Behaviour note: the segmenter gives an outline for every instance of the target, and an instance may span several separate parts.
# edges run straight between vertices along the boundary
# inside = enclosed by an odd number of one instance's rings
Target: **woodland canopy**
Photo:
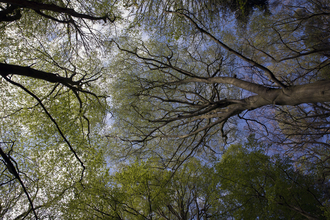
[[[292,0],[286,1],[268,0],[176,0],[172,1],[146,0],[0,0],[0,196],[0,219],[251,219],[330,219],[330,0]]]

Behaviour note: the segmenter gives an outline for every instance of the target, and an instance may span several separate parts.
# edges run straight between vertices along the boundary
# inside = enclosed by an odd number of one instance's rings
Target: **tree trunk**
[[[277,105],[289,105],[293,106],[305,103],[330,102],[330,80],[325,80],[323,81],[316,81],[318,82],[303,85],[293,86],[288,87],[284,89],[270,89],[267,91],[263,92],[258,95],[249,97],[243,100],[247,103],[247,109],[253,109],[272,104]]]

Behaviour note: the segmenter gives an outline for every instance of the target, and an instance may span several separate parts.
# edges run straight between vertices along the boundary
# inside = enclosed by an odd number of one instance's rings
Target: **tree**
[[[271,157],[266,155],[262,146],[256,146],[256,142],[250,136],[250,140],[245,146],[239,145],[232,145],[226,152],[219,163],[215,165],[216,171],[219,179],[220,187],[223,191],[224,196],[223,200],[226,205],[225,213],[228,212],[228,215],[238,219],[246,218],[251,219],[259,218],[276,219],[324,219],[324,214],[320,209],[324,204],[322,193],[326,193],[319,190],[315,173],[309,174],[305,173],[301,170],[295,170],[294,166],[295,162],[290,158],[277,155]]]
[[[0,113],[1,121],[0,127],[1,179],[0,187],[1,195],[8,195],[8,200],[1,202],[0,217],[9,219],[57,217],[62,215],[55,204],[72,193],[75,188],[81,187],[95,165],[104,159],[98,156],[103,145],[99,132],[103,125],[103,119],[106,114],[105,90],[100,88],[105,79],[101,79],[104,69],[100,59],[95,55],[102,52],[100,48],[100,39],[109,33],[103,34],[94,27],[106,22],[113,23],[115,19],[115,7],[107,1],[95,1],[87,3],[76,1],[0,1],[1,42],[0,71],[1,109]],[[90,63],[87,68],[86,63]]]
[[[133,17],[136,22],[147,22],[150,24],[155,23],[174,24],[179,25],[175,18],[166,15],[166,10],[172,9],[173,10],[187,9],[201,19],[212,21],[221,18],[228,19],[234,17],[241,23],[247,23],[248,19],[252,15],[254,10],[258,9],[263,12],[264,15],[269,13],[269,4],[268,0],[221,0],[217,1],[211,0],[187,0],[165,1],[136,0],[135,0],[124,0],[124,5],[127,9],[132,10],[134,14]],[[182,28],[185,28],[181,25]]]
[[[78,210],[86,209],[87,210],[83,217],[77,217],[80,219],[88,219],[95,215],[101,218],[128,219],[210,219],[208,218],[216,219],[217,207],[212,206],[217,202],[218,195],[216,188],[216,184],[213,171],[208,166],[202,165],[200,161],[193,159],[188,162],[175,171],[163,169],[162,165],[152,159],[141,162],[136,162],[126,166],[123,166],[121,170],[107,180],[110,181],[100,188],[99,184],[96,184],[98,191],[93,191],[92,182],[90,185],[90,191],[84,193],[77,199],[71,201],[70,214]],[[71,219],[78,215],[70,215]]]
[[[328,136],[329,87],[330,83],[328,76],[329,57],[326,55],[329,47],[316,48],[306,42],[306,23],[310,24],[328,18],[329,12],[325,2],[306,1],[303,5],[307,14],[302,17],[297,16],[295,9],[301,6],[290,6],[290,10],[285,6],[276,14],[266,17],[259,13],[254,15],[243,34],[235,30],[224,30],[220,27],[216,29],[204,20],[200,20],[187,9],[167,10],[169,14],[183,18],[196,33],[184,35],[176,42],[168,42],[156,34],[150,36],[148,41],[122,44],[118,41],[117,48],[126,54],[118,61],[123,65],[120,71],[115,70],[116,79],[112,97],[114,105],[113,111],[117,113],[115,128],[109,137],[121,144],[127,144],[125,150],[142,154],[148,153],[166,158],[171,162],[176,161],[180,164],[186,158],[195,154],[197,150],[208,149],[211,153],[215,148],[221,131],[224,138],[234,138],[229,133],[233,128],[233,121],[236,117],[245,119],[247,123],[256,122],[266,128],[263,132],[268,132],[267,126],[263,125],[261,111],[269,111],[265,116],[274,118],[271,112],[278,109],[287,115],[275,119],[275,123],[281,123],[282,119],[289,120],[289,124],[298,129],[319,129],[315,134],[311,149],[318,149],[316,141],[322,142],[321,147],[329,147],[323,140]],[[288,135],[285,127],[277,124],[282,129],[277,139],[293,140],[293,136]],[[296,134],[305,144],[314,134],[306,132]],[[287,109],[294,109],[301,114],[301,121],[291,118]],[[290,147],[303,155],[304,150],[295,145]],[[319,151],[313,151],[316,159],[323,154]],[[253,120],[248,119],[252,111],[256,113]],[[154,149],[153,146],[163,146],[163,149]],[[309,122],[302,127],[303,121]],[[129,94],[126,99],[123,94]],[[327,34],[328,28],[323,31]]]
[[[161,207],[158,203],[165,198],[149,202],[148,196],[154,193],[148,180],[143,182],[143,186],[131,189],[130,193],[135,196],[137,190],[143,189],[144,195],[135,197],[133,202],[119,187],[109,190],[108,185],[117,183],[108,177],[105,156],[132,155],[126,162],[134,162],[136,155],[141,159],[156,158],[161,161],[165,176],[170,175],[175,180],[170,170],[180,172],[189,158],[194,156],[203,162],[216,160],[219,152],[223,153],[231,141],[237,141],[241,124],[236,119],[241,118],[247,122],[251,129],[256,129],[256,125],[250,127],[250,122],[260,124],[264,129],[257,135],[268,138],[298,159],[296,165],[306,173],[318,174],[320,188],[325,192],[329,181],[328,127],[329,105],[329,69],[328,24],[329,12],[328,2],[307,0],[300,5],[279,5],[272,15],[267,16],[261,11],[254,10],[257,3],[245,8],[247,1],[216,1],[222,7],[220,11],[210,11],[210,7],[191,0],[187,6],[180,1],[158,7],[160,11],[152,11],[154,1],[140,1],[135,20],[126,19],[133,24],[124,30],[125,37],[114,37],[111,32],[114,20],[121,22],[119,14],[122,7],[131,8],[130,2],[90,1],[27,1],[9,0],[0,2],[1,41],[0,46],[1,103],[0,146],[1,158],[0,191],[7,196],[7,203],[1,202],[0,217],[27,218],[79,218],[96,216],[104,218],[125,218],[129,216],[143,216],[147,218],[164,213],[183,219],[195,215],[207,216],[197,205],[197,192],[193,190],[178,192],[171,206]],[[231,6],[240,14],[250,11],[246,26],[242,31],[229,19],[219,16],[221,10]],[[168,193],[175,187],[192,189],[205,180],[197,178],[196,182],[185,180],[171,183]],[[284,200],[289,202],[286,206],[307,217],[319,216],[319,210],[296,209],[297,204],[290,200]],[[134,175],[132,179],[120,177],[124,184],[147,178]],[[109,108],[113,116],[109,130],[105,131]],[[131,169],[149,172],[150,166],[142,164]],[[264,119],[274,119],[274,131],[264,124]],[[151,183],[157,182],[155,173],[149,173]],[[210,191],[200,188],[202,197]],[[320,199],[322,208],[326,209],[325,200]],[[182,203],[191,204],[190,208],[184,209]],[[112,60],[105,63],[101,56]],[[103,139],[106,132],[110,143]],[[261,5],[267,7],[267,1],[261,1]],[[148,25],[156,30],[146,31]],[[108,51],[120,53],[109,56]],[[136,33],[142,30],[141,38]],[[277,205],[284,202],[276,199]],[[213,4],[213,0],[202,3]],[[150,12],[142,15],[143,10]]]
[[[164,169],[164,164],[156,158],[150,158],[144,161],[136,161],[127,165],[123,165],[120,170],[112,176],[93,181],[86,185],[87,191],[81,192],[77,198],[72,198],[66,218],[89,219],[95,216],[99,218],[128,219],[223,219],[231,218],[240,219],[325,219],[324,213],[330,209],[324,204],[329,199],[323,194],[327,192],[321,189],[320,190],[316,173],[307,173],[300,169],[295,168],[296,162],[288,157],[282,157],[278,155],[268,156],[265,151],[265,147],[256,141],[252,135],[244,145],[238,144],[231,145],[220,160],[206,164],[195,158],[191,158],[176,170]],[[82,209],[84,214],[80,215]]]
[[[7,209],[1,210],[1,216],[7,216],[15,214],[18,206],[17,217],[30,217],[32,212],[35,218],[48,214],[47,209],[70,193],[80,184],[84,184],[91,168],[95,162],[90,156],[98,158],[100,148],[105,146],[99,134],[106,114],[106,85],[108,76],[102,62],[97,55],[106,54],[103,47],[104,41],[110,36],[108,25],[106,31],[96,27],[107,22],[113,23],[118,17],[115,3],[104,1],[83,2],[79,1],[25,1],[9,0],[0,2],[1,42],[1,61],[0,65],[2,101],[1,120],[1,127],[2,185],[4,194],[10,191],[14,192]],[[51,186],[53,178],[49,176],[50,170],[61,170],[56,168],[56,164],[53,160],[54,153],[69,163],[58,163],[74,174],[73,181],[68,181],[69,185],[63,184],[55,184],[58,190]],[[75,158],[67,155],[67,151],[63,150],[63,141]],[[29,207],[25,205],[25,199],[21,196],[23,191],[29,201]],[[58,180],[63,175],[67,177],[67,173],[58,174]],[[47,199],[42,198],[41,191],[46,195]],[[74,166],[79,163],[80,168]]]

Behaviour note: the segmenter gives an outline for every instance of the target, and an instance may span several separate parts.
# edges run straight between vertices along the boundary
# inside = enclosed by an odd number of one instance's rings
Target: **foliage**
[[[223,218],[252,219],[322,219],[329,215],[329,99],[330,95],[329,64],[329,0],[311,0],[280,2],[234,0],[230,1],[196,0],[177,1],[43,0],[0,0],[0,176],[0,193],[4,197],[0,204],[0,218],[13,219],[215,219]],[[257,136],[241,146],[242,138],[255,132]],[[262,145],[254,139],[260,139],[267,144]]]
[[[98,37],[106,37],[94,29],[93,25],[103,22],[107,19],[112,20],[106,14],[100,15],[100,8],[107,10],[110,6],[107,1],[95,1],[92,9],[88,4],[81,3],[76,5],[71,2],[55,1],[9,1],[1,4],[1,49],[0,64],[1,74],[0,89],[2,94],[0,115],[1,119],[0,128],[0,138],[2,154],[1,173],[1,195],[8,195],[7,200],[1,201],[1,218],[11,219],[16,218],[61,218],[60,204],[71,194],[73,190],[83,184],[97,164],[103,164],[102,149],[105,145],[100,134],[106,113],[106,90],[102,88],[106,80],[102,62],[97,55],[101,52],[97,47]],[[74,9],[81,6],[78,12]],[[90,63],[89,68],[84,64]]]
[[[225,20],[229,20],[231,18],[235,18],[242,24],[246,24],[254,10],[258,9],[264,13],[264,15],[269,13],[268,0],[217,0],[219,1],[211,0],[187,0],[165,1],[136,0],[124,0],[124,6],[128,9],[133,11],[135,20],[139,24],[146,22],[149,24],[157,23],[165,26],[174,25],[174,28],[179,27],[184,29],[187,28],[181,25],[182,20],[167,14],[166,11],[173,10],[185,10],[189,11],[195,15],[197,19],[202,20],[216,21],[220,17]]]
[[[226,218],[245,219],[323,219],[328,210],[326,203],[329,199],[323,195],[326,191],[321,190],[317,181],[317,176],[312,173],[305,173],[297,168],[297,162],[288,157],[281,157],[277,155],[270,156],[265,153],[264,146],[259,144],[252,135],[244,145],[237,144],[231,145],[223,156],[217,161],[206,164],[195,158],[190,159],[176,170],[167,169],[162,162],[154,158],[144,161],[136,161],[124,166],[113,175],[89,184],[90,190],[82,190],[77,197],[70,202],[70,218],[88,219],[94,215],[100,218],[129,219],[218,219]],[[80,216],[75,212],[81,210],[86,210],[84,218]]]
[[[114,73],[115,78],[111,92],[111,110],[114,114],[113,120],[117,122],[112,127],[108,136],[113,143],[113,154],[118,148],[119,154],[123,155],[122,150],[143,158],[147,155],[162,157],[172,166],[176,166],[177,161],[183,161],[187,155],[194,154],[197,147],[209,152],[218,142],[221,148],[221,135],[219,126],[214,125],[215,119],[202,116],[213,112],[214,106],[209,107],[207,103],[215,103],[223,97],[234,98],[239,96],[239,91],[227,85],[205,85],[197,83],[189,85],[185,84],[170,84],[179,79],[189,78],[175,71],[165,69],[160,71],[152,62],[142,62],[133,55],[125,54],[116,57],[118,61],[112,64],[117,67]],[[231,55],[218,53],[222,50],[211,43],[205,49],[189,47],[189,42],[182,47],[178,45],[167,46],[165,43],[161,44],[151,39],[150,41],[135,45],[140,46],[136,52],[142,55],[147,54],[156,58],[158,53],[163,52],[161,60],[166,60],[166,56],[172,56],[176,51],[175,56],[171,57],[171,62],[176,63],[179,68],[183,67],[206,77],[219,68],[219,63],[229,66],[233,61]],[[227,71],[224,67],[221,73],[230,75],[230,66]],[[197,60],[198,56],[206,56],[205,60]],[[190,113],[197,118],[189,117]],[[210,67],[205,63],[213,63]],[[231,126],[233,134],[235,129]],[[178,142],[180,147],[176,149]],[[155,146],[165,146],[160,148]],[[192,48],[196,51],[191,52]],[[128,45],[130,48],[135,47]]]
[[[329,66],[329,58],[323,53],[329,49],[313,49],[305,42],[306,26],[291,8],[297,8],[301,6],[283,6],[276,14],[266,17],[256,11],[244,32],[228,30],[219,25],[211,28],[207,21],[197,19],[194,13],[184,10],[167,12],[172,15],[184,20],[195,33],[182,34],[183,38],[168,42],[168,36],[151,33],[144,41],[132,39],[123,43],[120,39],[112,45],[121,52],[116,58],[112,68],[115,79],[111,89],[115,122],[108,135],[115,153],[122,150],[126,153],[145,156],[157,155],[175,166],[199,151],[210,155],[214,152],[221,153],[226,143],[235,140],[237,117],[245,120],[252,132],[257,132],[271,142],[288,146],[288,151],[294,151],[297,155],[304,154],[305,147],[299,147],[308,143],[314,157],[319,159],[322,154],[319,148],[328,148],[326,140],[328,136],[328,100],[326,95],[329,82],[324,74]],[[312,21],[316,17],[324,19],[328,16],[326,6],[322,13],[314,7],[316,3],[305,2],[303,6],[309,14],[302,20]],[[270,133],[267,124],[271,119],[276,130]],[[284,116],[274,115],[273,112],[281,112]],[[261,125],[262,130],[256,128],[256,124]],[[297,118],[291,111],[297,112]],[[294,135],[287,133],[288,129]],[[299,144],[295,141],[299,137]],[[325,128],[325,132],[319,132]],[[155,146],[161,146],[155,150]]]
[[[291,218],[300,220],[303,216],[309,219],[316,219],[323,218],[323,212],[318,208],[323,206],[322,199],[322,193],[317,186],[315,176],[308,174],[294,168],[297,164],[290,158],[285,157],[283,158],[277,155],[271,157],[265,154],[263,149],[254,149],[243,147],[240,145],[232,145],[223,156],[219,164],[215,165],[220,181],[220,188],[225,192],[226,210],[233,210],[230,213],[237,219],[247,218],[252,219],[258,218],[265,219],[287,219]]]

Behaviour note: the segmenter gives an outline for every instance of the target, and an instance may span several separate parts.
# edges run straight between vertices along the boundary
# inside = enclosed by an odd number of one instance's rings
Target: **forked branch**
[[[286,88],[287,86],[277,79],[273,73],[273,72],[264,66],[258,63],[238,52],[222,42],[209,32],[198,25],[196,21],[190,16],[189,17],[189,12],[185,13],[184,12],[183,10],[177,11],[167,11],[167,13],[171,13],[176,14],[185,18],[197,28],[201,33],[206,35],[207,36],[223,48],[228,51],[245,61],[262,70],[267,73],[271,80],[273,80],[276,85],[282,88]]]
[[[1,145],[2,144],[0,141],[0,154],[3,159],[8,170],[19,182],[22,187],[25,194],[26,195],[32,210],[36,219],[39,219],[36,212],[34,207],[33,202],[25,186],[25,185],[21,179],[17,169],[15,167],[11,160],[13,159],[2,150]]]

